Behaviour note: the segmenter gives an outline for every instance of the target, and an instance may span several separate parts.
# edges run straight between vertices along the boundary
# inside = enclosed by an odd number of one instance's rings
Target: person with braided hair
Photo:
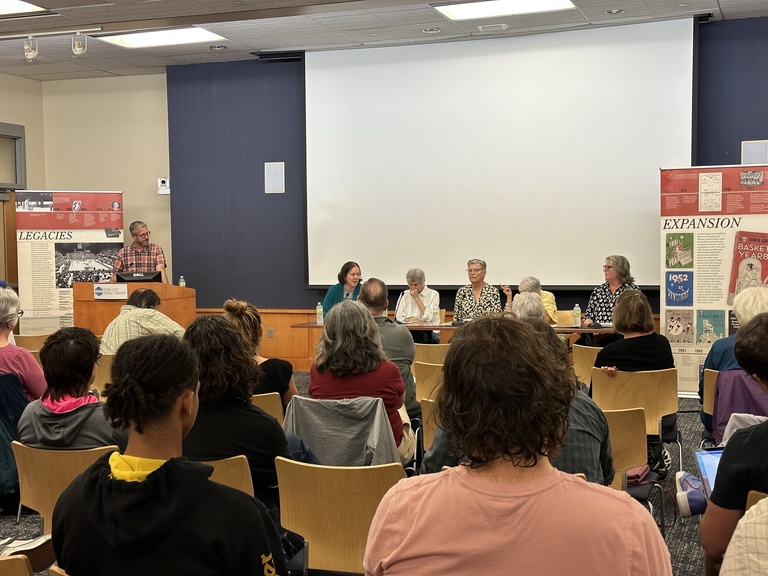
[[[59,567],[78,576],[108,574],[118,576],[138,574],[152,575],[181,574],[192,576],[208,574],[287,574],[279,537],[266,509],[262,503],[242,492],[209,480],[213,467],[182,458],[182,440],[192,427],[198,412],[199,370],[195,353],[187,343],[168,335],[155,335],[129,340],[118,349],[111,370],[111,381],[103,391],[107,401],[103,412],[115,427],[129,427],[128,443],[123,455],[116,451],[102,456],[63,492],[54,510],[52,540]]]

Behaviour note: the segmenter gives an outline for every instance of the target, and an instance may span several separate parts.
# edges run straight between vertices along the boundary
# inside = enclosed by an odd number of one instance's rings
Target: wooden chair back
[[[54,565],[49,568],[49,576],[67,576],[67,573],[62,569],[57,566]]]
[[[16,441],[12,441],[12,448],[19,474],[20,500],[22,504],[40,513],[43,522],[42,535],[51,532],[51,520],[54,507],[60,495],[79,474],[105,453],[116,451],[118,447],[113,445],[84,450],[55,450],[32,448]]]
[[[252,395],[251,403],[265,411],[268,414],[274,417],[280,424],[282,426],[284,420],[284,416],[282,400],[280,394],[276,392],[271,392],[269,393]]]
[[[644,410],[640,408],[630,408],[632,409],[609,410],[603,410],[608,424],[610,442],[614,460],[615,475],[611,487],[617,490],[622,490],[622,478],[627,469],[646,464],[648,458],[647,453],[646,422]]]
[[[384,494],[404,476],[403,466],[397,463],[376,466],[342,467],[311,465],[277,456],[275,460],[280,491],[281,524],[286,528],[303,536],[306,542],[305,569],[361,573],[363,557],[369,529],[375,512]]]
[[[203,462],[214,467],[213,474],[209,477],[212,481],[232,487],[246,493],[251,496],[254,496],[252,477],[246,456],[242,455],[238,455],[224,459]]]
[[[712,415],[714,411],[715,391],[717,379],[720,371],[709,369],[704,369],[703,404],[702,408],[704,413]]]
[[[429,398],[434,399],[437,391],[442,381],[442,363],[428,363],[417,361],[412,364],[412,372],[415,378],[416,398],[419,402],[422,398]]]
[[[677,379],[677,372],[676,368],[662,370],[631,372],[618,371],[614,377],[610,377],[597,367],[592,369],[592,398],[603,411],[642,407],[645,413],[647,435],[661,435],[661,416],[678,412]]]
[[[446,309],[442,308],[441,308],[439,312],[440,321],[441,323],[445,323],[446,321]]]
[[[24,554],[17,554],[12,556],[0,557],[0,575],[5,576],[33,576],[32,568],[29,559]]]
[[[46,340],[50,334],[41,334],[39,335],[14,335],[14,339],[17,346],[25,348],[28,350],[40,350]]]
[[[95,378],[92,387],[98,391],[100,396],[110,379],[110,372],[114,357],[114,354],[103,354],[100,359],[97,365]]]
[[[573,309],[563,310],[557,309],[557,325],[562,326],[573,326]]]
[[[431,447],[437,427],[434,413],[435,402],[433,399],[423,398],[420,401],[422,413],[423,445],[423,450],[426,451]]]
[[[42,368],[42,366],[40,358],[40,351],[38,350],[30,350],[31,355],[32,354],[36,361],[38,365]]]
[[[574,344],[572,347],[573,363],[574,371],[579,381],[587,385],[591,382],[592,369],[595,365],[595,361],[598,353],[603,348],[599,347],[586,346]]]
[[[767,493],[755,490],[749,490],[748,494],[746,506],[746,510],[750,509],[753,506],[765,498],[768,497]]]
[[[415,361],[420,362],[436,364],[443,364],[450,344],[422,344],[416,343],[415,346],[416,350]]]

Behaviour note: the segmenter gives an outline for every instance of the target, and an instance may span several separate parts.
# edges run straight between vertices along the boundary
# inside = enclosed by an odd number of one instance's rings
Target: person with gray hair
[[[39,399],[45,391],[47,386],[43,372],[33,355],[26,349],[12,344],[9,337],[23,314],[18,296],[12,288],[0,288],[0,374],[14,374],[19,378],[24,394],[29,401]]]
[[[554,294],[550,292],[542,290],[541,283],[539,279],[533,276],[527,276],[520,281],[518,285],[518,289],[520,293],[535,293],[539,295],[545,311],[544,321],[550,324],[554,325],[558,323],[557,307]],[[511,288],[507,285],[502,285],[502,290],[506,296],[506,303],[505,310],[512,310],[513,300]]]
[[[346,300],[332,307],[324,321],[322,336],[317,346],[317,355],[310,371],[309,395],[316,399],[342,399],[364,397],[382,398],[401,459],[406,463],[413,457],[415,441],[412,445],[404,434],[403,421],[398,410],[404,405],[405,387],[397,366],[389,360],[383,348],[380,333],[370,313],[362,303]]]
[[[703,379],[704,369],[709,369],[721,371],[742,370],[738,363],[734,351],[736,332],[728,336],[714,341],[706,357],[699,379],[699,395],[700,403],[703,404],[703,390],[704,384]],[[768,312],[768,287],[764,286],[746,287],[733,298],[733,311],[739,326],[743,326],[758,314]],[[700,418],[707,431],[712,432],[712,414],[707,414],[701,409]]]
[[[634,279],[630,272],[630,264],[626,257],[619,255],[611,255],[606,257],[603,267],[605,282],[594,289],[589,299],[582,321],[583,325],[589,325],[594,323],[607,324],[611,323],[614,306],[621,293],[628,289],[640,290],[638,286],[634,283]]]
[[[485,282],[487,267],[485,260],[472,259],[467,262],[467,271],[470,283],[457,291],[454,308],[454,322],[460,322],[498,313],[502,311],[498,289]]]
[[[122,248],[118,252],[113,267],[112,282],[116,281],[116,273],[121,272],[147,272],[160,271],[163,283],[168,283],[166,272],[166,260],[162,248],[158,245],[150,243],[150,232],[143,221],[133,221],[128,228],[133,240],[132,244]]]
[[[425,322],[433,324],[439,324],[440,318],[439,293],[426,286],[426,277],[424,271],[419,268],[410,268],[406,274],[408,289],[402,292],[398,298],[395,308],[395,320],[402,323]],[[430,344],[439,344],[439,333],[429,330],[410,331],[414,342]]]
[[[101,339],[100,350],[101,354],[115,354],[120,346],[126,341],[140,337],[157,334],[171,334],[181,339],[184,334],[184,328],[176,322],[161,312],[157,310],[161,302],[159,296],[151,289],[140,288],[133,291],[129,296],[126,304],[121,307],[119,315],[108,324]]]
[[[532,319],[543,320],[546,313],[540,297],[537,293],[531,292],[523,292],[515,295],[512,303],[511,310],[519,319],[524,320]]]

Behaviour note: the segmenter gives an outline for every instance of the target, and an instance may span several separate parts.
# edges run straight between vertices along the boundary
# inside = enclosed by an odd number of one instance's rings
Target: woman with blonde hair
[[[281,359],[264,357],[259,354],[260,343],[263,336],[263,327],[259,310],[252,304],[243,300],[229,299],[224,302],[224,317],[236,326],[254,351],[254,359],[262,370],[262,377],[256,388],[255,393],[260,394],[275,392],[280,394],[284,408],[288,405],[292,397],[298,393],[293,375],[293,365],[289,362]]]

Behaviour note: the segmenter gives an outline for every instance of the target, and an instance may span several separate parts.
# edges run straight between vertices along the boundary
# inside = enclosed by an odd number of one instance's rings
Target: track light
[[[27,62],[32,62],[36,61],[38,54],[38,45],[37,40],[30,36],[24,40],[24,57]]]
[[[72,52],[77,56],[81,56],[87,52],[87,36],[82,36],[81,32],[77,32],[75,36],[72,37]]]

